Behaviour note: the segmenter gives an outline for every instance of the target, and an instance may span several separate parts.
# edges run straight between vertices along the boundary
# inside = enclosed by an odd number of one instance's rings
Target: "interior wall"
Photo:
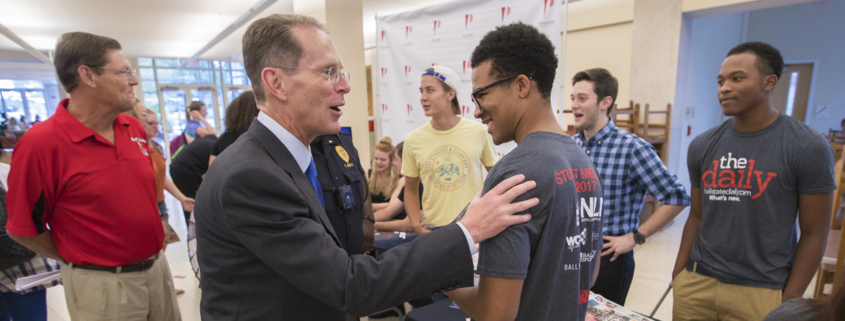
[[[696,19],[692,19],[688,42],[686,65],[685,70],[685,77],[682,82],[680,78],[677,86],[684,86],[678,90],[683,92],[683,104],[672,110],[684,114],[680,137],[680,143],[677,154],[678,158],[677,174],[681,183],[690,191],[690,182],[687,165],[687,154],[690,143],[695,137],[720,124],[722,117],[722,112],[717,96],[718,85],[716,79],[727,52],[733,47],[741,43],[743,36],[743,13],[730,14]]]
[[[845,61],[842,56],[845,51],[845,40],[842,35],[845,30],[845,1],[824,1],[816,3],[807,3],[775,8],[753,11],[749,13],[748,41],[764,41],[779,49],[785,61],[817,61],[815,80],[812,84],[805,122],[817,131],[826,134],[830,128],[840,128],[840,123],[845,116],[845,96],[843,92],[845,81]],[[814,116],[817,106],[827,106],[827,116]]]

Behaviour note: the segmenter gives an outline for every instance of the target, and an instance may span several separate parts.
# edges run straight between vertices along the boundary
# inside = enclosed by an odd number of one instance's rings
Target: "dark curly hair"
[[[521,22],[517,22],[504,26],[500,26],[486,34],[472,53],[471,66],[474,68],[488,60],[492,60],[490,76],[494,78],[502,78],[524,74],[537,82],[540,93],[546,100],[550,97],[558,64],[558,60],[555,54],[555,48],[550,40],[533,26]]]
[[[761,42],[745,42],[731,49],[727,55],[728,57],[733,55],[745,53],[752,53],[757,57],[756,62],[756,66],[760,73],[764,75],[774,74],[779,80],[784,66],[783,58],[780,51],[767,43]]]
[[[247,131],[249,127],[257,116],[259,112],[253,91],[246,91],[232,101],[226,111],[224,123],[226,128],[225,132],[239,135]]]

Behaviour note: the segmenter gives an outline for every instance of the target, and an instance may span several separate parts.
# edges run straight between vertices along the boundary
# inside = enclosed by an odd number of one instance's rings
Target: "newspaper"
[[[590,292],[587,311],[585,321],[653,321],[655,320],[641,314],[634,312],[607,299],[600,295]]]
[[[52,284],[52,282],[61,278],[60,270],[56,270],[47,272],[30,276],[18,278],[15,283],[16,291],[22,291],[26,289],[42,285],[47,285]]]

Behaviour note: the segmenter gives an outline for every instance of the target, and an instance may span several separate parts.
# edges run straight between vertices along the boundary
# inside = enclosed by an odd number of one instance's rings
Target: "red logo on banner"
[[[468,26],[468,22],[469,23],[473,21],[473,15],[471,14],[466,14],[465,17],[465,30]]]
[[[381,72],[381,76],[384,77],[387,72],[387,68],[382,67],[381,69],[380,67]]]
[[[466,116],[466,115],[470,114],[470,107],[466,105],[463,105],[461,106],[462,116]]]
[[[413,108],[411,104],[407,104],[407,109],[409,116],[410,114],[413,110]]]
[[[434,23],[434,33],[436,33],[436,30],[441,27],[441,21],[439,20],[435,20]]]
[[[497,153],[500,158],[500,159],[505,157],[505,154],[503,153]]]
[[[512,9],[508,6],[501,8],[502,12],[502,23],[506,16],[510,15],[511,10]]]
[[[412,31],[412,26],[406,26],[406,39],[407,39],[409,35]]]
[[[433,66],[440,65],[438,63],[432,63],[431,66]]]
[[[381,39],[383,42],[386,35],[386,31],[384,30],[382,30],[381,33]]]
[[[463,69],[463,73],[465,76],[467,69],[471,69],[471,62],[467,60],[463,60],[465,61],[462,61]]]
[[[411,66],[407,66],[406,64],[405,69],[405,75],[407,79],[408,73],[412,72],[411,71]]]
[[[382,104],[382,111],[385,112],[388,110],[388,106],[386,104]]]
[[[556,0],[544,0],[544,5],[543,10],[544,14],[546,13],[546,9],[552,7],[555,1]]]

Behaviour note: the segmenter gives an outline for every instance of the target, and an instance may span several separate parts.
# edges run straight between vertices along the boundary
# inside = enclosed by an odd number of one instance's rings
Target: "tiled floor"
[[[626,304],[627,308],[647,315],[651,313],[670,284],[671,274],[679,246],[684,223],[687,217],[686,210],[668,228],[652,237],[643,245],[635,249],[636,271]],[[186,276],[174,280],[176,288],[183,289],[187,292],[179,296],[178,300],[183,320],[190,321],[199,320],[199,305],[201,292],[198,288],[188,257],[185,240],[187,228],[179,204],[165,192],[170,210],[170,223],[180,236],[182,242],[170,245],[165,252],[174,276]],[[65,303],[63,288],[59,286],[48,290],[47,297],[49,312],[48,321],[70,321]],[[663,320],[671,320],[672,295],[670,293],[657,311],[654,317]],[[809,297],[815,281],[809,287],[805,297]],[[397,318],[388,318],[383,321],[393,321]]]

